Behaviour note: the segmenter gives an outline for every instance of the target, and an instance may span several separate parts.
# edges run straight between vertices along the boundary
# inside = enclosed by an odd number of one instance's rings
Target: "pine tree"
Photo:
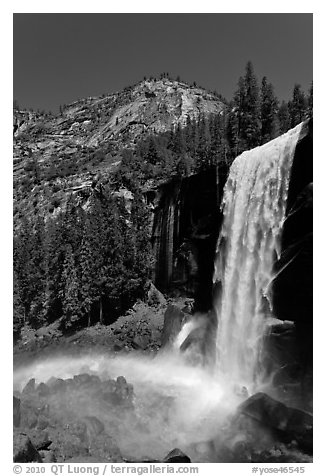
[[[309,90],[309,95],[307,101],[307,107],[306,116],[308,117],[312,117],[313,115],[313,83],[311,83]]]
[[[24,309],[25,322],[36,328],[44,323],[43,309],[45,286],[44,257],[44,222],[43,218],[39,216],[34,223],[26,218],[22,220],[20,232],[14,239],[14,269],[17,289],[19,289],[19,296],[20,304]]]
[[[20,330],[23,326],[25,322],[25,310],[22,299],[21,293],[17,276],[14,270],[13,277],[13,330],[15,338],[19,335]]]
[[[68,237],[66,220],[64,212],[61,212],[56,218],[48,220],[46,228],[45,257],[45,272],[46,280],[45,303],[45,310],[48,322],[52,322],[63,316],[63,307],[64,285],[62,277],[66,252],[66,246],[69,242]]]
[[[227,123],[225,112],[219,115],[212,115],[210,119],[210,132],[211,136],[210,161],[211,165],[216,165],[220,162],[227,162],[228,150],[227,140],[226,133],[227,133],[226,128]]]
[[[289,111],[288,104],[283,100],[280,106],[279,107],[278,114],[279,132],[282,134],[286,132],[290,129],[290,115]]]
[[[75,259],[72,247],[69,243],[66,248],[65,257],[63,265],[63,271],[62,275],[63,285],[62,287],[63,291],[62,296],[64,319],[65,327],[69,328],[70,327],[74,326],[80,317],[79,287],[79,283],[76,266]]]
[[[172,151],[178,156],[180,157],[186,150],[186,145],[185,140],[184,131],[180,124],[178,124],[174,132],[173,137]]]
[[[32,274],[30,277],[30,282],[32,289],[33,297],[30,310],[30,319],[33,319],[35,326],[43,325],[46,321],[46,317],[43,312],[43,309],[45,298],[46,280],[45,275],[44,250],[45,236],[45,229],[44,218],[38,215],[34,228],[34,232],[31,238],[32,244],[31,242],[32,249],[31,262]]]
[[[278,102],[276,97],[274,91],[272,84],[267,82],[266,76],[264,76],[262,80],[260,105],[261,109],[260,116],[261,114],[261,143],[263,144],[273,139],[277,136],[278,128],[278,120],[277,116],[278,108]]]
[[[192,157],[188,154],[184,152],[179,156],[176,167],[177,174],[181,177],[185,177],[189,176],[192,172],[194,167],[194,161]]]
[[[24,309],[25,321],[28,315],[31,301],[30,283],[29,278],[30,272],[31,250],[30,243],[31,245],[30,237],[32,236],[33,230],[30,222],[24,217],[22,220],[19,232],[14,238],[13,254],[14,274],[16,285],[19,290],[19,299]]]
[[[155,165],[156,165],[159,160],[157,149],[154,137],[152,136],[150,136],[148,148],[148,150],[145,156],[145,160],[146,160],[148,164]]]
[[[196,120],[195,119],[191,120],[191,119],[188,115],[187,119],[187,123],[186,127],[185,136],[186,152],[192,156],[193,160],[195,160],[197,156],[198,152],[199,138],[198,124]]]
[[[203,114],[198,120],[198,146],[197,153],[196,170],[203,170],[210,166],[210,157],[211,137],[209,125],[209,122]]]
[[[301,86],[299,84],[295,84],[292,95],[292,99],[289,103],[290,123],[291,129],[304,120],[305,113],[306,109],[306,100],[304,92],[301,90]]]
[[[252,63],[249,61],[246,66],[246,73],[244,79],[244,94],[242,107],[240,107],[241,123],[240,136],[243,140],[246,148],[250,149],[260,144],[260,128],[261,130],[260,117],[259,90],[256,76],[255,76]]]
[[[244,78],[240,76],[238,83],[238,88],[234,95],[233,101],[231,101],[227,127],[228,133],[228,139],[233,157],[235,157],[241,153],[246,147],[243,137],[244,137],[244,123],[243,119],[244,115],[245,94],[245,87]]]

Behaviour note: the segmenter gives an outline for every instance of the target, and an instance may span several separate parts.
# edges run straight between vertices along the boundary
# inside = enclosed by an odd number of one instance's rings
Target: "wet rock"
[[[111,393],[115,392],[117,384],[115,380],[111,379],[107,380],[105,380],[101,385],[101,389],[104,394],[107,393]]]
[[[33,378],[28,381],[28,382],[25,386],[22,392],[24,394],[30,394],[35,392],[35,379]]]
[[[216,356],[216,345],[215,341],[216,329],[216,321],[215,314],[212,312],[206,315],[193,318],[193,322],[195,327],[188,335],[180,347],[180,352],[185,352],[188,359],[192,364],[196,365],[211,366],[214,364]]]
[[[79,433],[76,427],[74,429],[69,423],[63,428],[58,426],[55,428],[48,428],[49,436],[52,442],[50,446],[49,445],[49,450],[53,451],[55,457],[57,461],[63,461],[69,458],[80,456],[88,456],[89,452],[88,445],[88,441],[84,440],[82,431],[78,437],[73,432]]]
[[[301,383],[305,382],[301,389],[296,389],[295,394],[301,398],[301,406],[311,410],[312,396],[312,378],[313,354],[313,184],[313,129],[312,120],[304,122],[301,132],[301,136],[296,146],[291,169],[287,203],[286,219],[283,226],[280,259],[275,264],[275,277],[273,281],[272,298],[273,312],[278,319],[294,321],[295,325],[291,346],[295,351],[291,363],[296,362],[301,368],[301,374],[297,380]],[[285,347],[281,342],[279,346],[282,354],[288,349],[284,340]]]
[[[46,431],[35,428],[36,429],[33,429],[29,430],[28,435],[33,445],[38,451],[47,449],[51,444],[52,442],[49,438],[48,432]]]
[[[20,399],[14,396],[13,397],[13,423],[14,427],[19,427],[20,425],[21,418]]]
[[[86,385],[91,384],[91,377],[89,374],[85,373],[83,374],[75,375],[73,378],[73,380],[77,387],[85,386]]]
[[[151,306],[157,306],[164,305],[166,304],[166,300],[163,294],[157,289],[153,283],[151,283],[147,295],[148,300],[148,304]]]
[[[81,442],[88,442],[87,431],[87,426],[85,422],[80,420],[76,420],[71,422],[66,425],[66,429],[73,435],[77,437]]]
[[[42,382],[37,386],[36,390],[39,396],[41,397],[45,397],[49,395],[50,393],[50,388],[43,382]]]
[[[27,434],[19,432],[14,432],[13,453],[13,461],[21,463],[36,462],[42,462],[42,458],[32,443]]]
[[[100,434],[104,432],[105,428],[104,424],[97,418],[94,416],[87,416],[82,419],[85,423],[87,428],[87,432],[90,438],[91,437],[97,436]]]
[[[194,299],[189,299],[185,301],[185,305],[182,309],[182,313],[183,312],[187,314],[193,315],[194,311]]]
[[[134,349],[139,350],[145,350],[148,346],[150,343],[150,337],[145,335],[136,335],[131,344]]]
[[[42,462],[45,463],[49,463],[56,462],[56,460],[54,452],[50,450],[39,450],[39,453],[42,459]]]
[[[191,462],[190,458],[179,449],[177,448],[175,448],[169,453],[168,454],[163,460],[164,463],[191,463]]]
[[[249,393],[247,387],[238,385],[235,385],[233,388],[234,393],[238,396],[243,398],[247,398],[249,397]]]
[[[51,394],[53,392],[65,392],[67,388],[66,387],[66,381],[60,378],[51,378],[48,382],[48,386],[50,390]]]
[[[38,415],[36,409],[32,406],[24,402],[21,406],[21,427],[28,429],[36,428],[38,420]]]
[[[133,403],[133,386],[127,383],[126,379],[122,376],[119,376],[116,381],[110,380],[103,382],[101,387],[102,395],[103,400],[114,405],[121,405],[129,407],[132,407]]]
[[[39,414],[38,417],[36,428],[39,430],[43,430],[47,428],[49,425],[49,419],[45,416],[43,414]]]
[[[114,438],[107,434],[108,433],[103,432],[92,439],[89,447],[90,455],[94,457],[99,457],[114,462],[123,462],[123,459],[121,455],[120,451]]]
[[[265,394],[261,392],[252,396],[240,405],[238,409],[239,413],[257,421],[266,427],[277,431],[276,435],[282,440],[289,442],[293,440],[297,442],[299,447],[309,454],[312,454],[312,442],[313,419],[311,414],[298,409],[289,407]]]
[[[187,352],[188,358],[192,364],[199,364],[204,365],[205,346],[206,347],[205,341],[206,329],[203,327],[197,327],[191,331],[182,344],[181,343],[180,350],[182,352]]]
[[[168,348],[172,345],[176,337],[179,333],[184,323],[189,319],[189,315],[187,315],[183,312],[177,306],[173,305],[169,305],[166,310],[164,317],[164,323],[162,332],[161,343],[161,349]]]
[[[121,404],[132,407],[133,403],[133,387],[132,385],[127,383],[126,379],[122,376],[119,376],[117,379],[116,395],[117,395],[119,399]]]
[[[119,352],[123,350],[124,346],[120,344],[116,344],[118,343],[114,344],[113,348],[114,352]]]

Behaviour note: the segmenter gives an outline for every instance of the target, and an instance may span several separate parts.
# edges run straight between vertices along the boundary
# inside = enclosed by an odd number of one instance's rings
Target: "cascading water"
[[[221,292],[215,305],[218,318],[217,343],[217,373],[238,384],[251,388],[261,381],[263,376],[260,361],[262,350],[262,343],[267,324],[266,301],[269,297],[269,287],[273,280],[273,267],[276,257],[280,257],[280,243],[283,224],[285,217],[287,196],[293,156],[302,125],[302,123],[289,132],[264,145],[243,153],[233,161],[224,190],[224,195],[222,204],[224,216],[222,227],[217,246],[214,282],[221,282]]]

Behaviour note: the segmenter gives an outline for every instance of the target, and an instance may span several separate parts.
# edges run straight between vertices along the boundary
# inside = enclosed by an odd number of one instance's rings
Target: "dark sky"
[[[145,76],[156,76],[167,70],[174,78],[178,75],[185,80],[219,92],[229,100],[233,96],[239,76],[243,74],[246,62],[251,60],[259,80],[265,75],[273,83],[277,96],[281,99],[289,99],[295,82],[300,83],[306,92],[312,79],[312,14],[109,14],[14,14],[14,96],[20,106],[56,111],[60,104],[69,103],[79,98],[117,91],[140,80]]]

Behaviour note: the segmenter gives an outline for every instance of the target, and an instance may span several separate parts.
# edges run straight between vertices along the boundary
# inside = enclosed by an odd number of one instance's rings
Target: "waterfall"
[[[225,186],[222,204],[223,222],[217,245],[215,264],[214,282],[220,283],[221,290],[215,304],[218,321],[217,338],[217,372],[230,381],[251,388],[261,380],[262,376],[261,362],[263,338],[272,307],[267,305],[270,297],[270,286],[273,280],[273,266],[276,259],[280,256],[282,227],[285,219],[287,196],[291,169],[295,148],[300,134],[302,123],[283,135],[261,146],[241,154],[233,163]]]

